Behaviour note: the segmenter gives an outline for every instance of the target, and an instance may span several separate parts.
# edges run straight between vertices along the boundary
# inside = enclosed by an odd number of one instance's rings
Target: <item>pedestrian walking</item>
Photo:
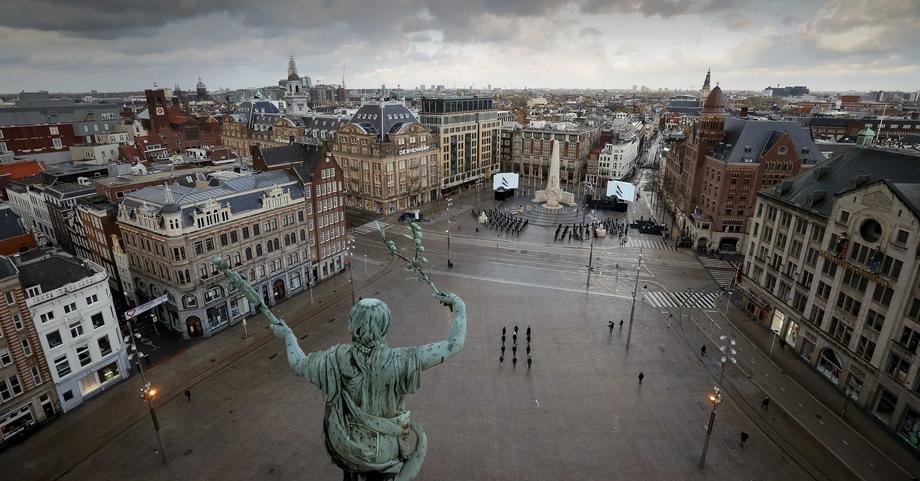
[[[644,373],[642,372],[641,371],[638,375],[638,379],[639,385],[641,385],[643,381],[644,377]]]
[[[242,339],[244,339],[248,338],[248,336],[247,321],[245,317],[241,321],[243,333],[242,335]]]
[[[504,345],[506,341],[506,338],[504,334],[503,334],[501,338],[502,344]]]
[[[526,336],[529,338],[531,334],[531,328],[528,324],[528,326],[526,330]]]
[[[615,323],[612,321],[608,321],[609,333],[612,334],[612,332],[615,326]]]
[[[526,348],[526,352],[528,355],[529,357],[531,350],[531,346],[528,344]]]
[[[189,403],[191,399],[191,392],[190,390],[185,390],[184,392],[186,398]]]
[[[516,324],[513,329],[514,334],[516,334],[518,331],[518,327]]]
[[[516,346],[517,333],[515,332],[512,337],[513,341],[513,342]]]
[[[740,446],[743,448],[745,444],[749,438],[749,436],[747,432],[742,431],[740,434]]]
[[[515,356],[516,354],[517,348],[515,344],[512,348],[512,351]]]
[[[623,330],[622,329],[624,322],[622,319],[619,322],[619,330]]]
[[[504,343],[501,347],[501,351],[502,355],[504,354],[505,350],[505,346]]]
[[[503,326],[502,331],[502,335],[503,337],[506,333],[506,328],[507,327]]]
[[[706,353],[706,346],[705,344],[701,346],[700,351],[701,353],[701,357],[705,357]]]
[[[500,366],[503,366],[503,362],[504,358],[502,354],[499,359],[500,363]]]
[[[769,397],[765,397],[762,401],[761,404],[762,409],[767,410],[769,409],[770,399]]]
[[[528,369],[529,371],[532,366],[532,357],[531,359],[528,355],[527,366],[528,364]]]
[[[517,358],[515,357],[512,358],[513,367],[516,368]]]

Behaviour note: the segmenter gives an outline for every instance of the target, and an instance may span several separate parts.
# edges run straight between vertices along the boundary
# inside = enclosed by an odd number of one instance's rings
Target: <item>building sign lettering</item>
[[[413,153],[422,152],[428,150],[430,146],[426,145],[426,146],[417,147],[413,148],[401,149],[398,152],[399,155],[404,155]]]
[[[875,283],[883,287],[887,288],[891,287],[890,283],[877,273],[870,272],[860,268],[852,264],[840,257],[836,256],[832,253],[823,250],[818,253],[826,259],[838,265],[859,276]]]

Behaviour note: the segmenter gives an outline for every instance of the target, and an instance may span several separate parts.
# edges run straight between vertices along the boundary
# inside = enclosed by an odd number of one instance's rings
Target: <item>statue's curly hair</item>
[[[347,318],[347,326],[353,341],[358,347],[370,349],[383,341],[390,325],[391,313],[389,307],[380,299],[367,298],[361,300],[352,307]]]

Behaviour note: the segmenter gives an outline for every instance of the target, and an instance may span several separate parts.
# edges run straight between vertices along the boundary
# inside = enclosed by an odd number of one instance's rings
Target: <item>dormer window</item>
[[[33,286],[26,289],[26,293],[29,298],[39,296],[42,292],[41,287],[38,285],[34,286]]]

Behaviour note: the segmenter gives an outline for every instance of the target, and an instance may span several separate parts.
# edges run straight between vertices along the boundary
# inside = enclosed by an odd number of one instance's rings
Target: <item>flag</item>
[[[501,183],[503,187],[508,188],[509,186],[509,184],[506,178],[502,177],[501,179]]]
[[[616,196],[622,199],[623,197],[623,193],[621,189],[620,185],[616,184]]]

